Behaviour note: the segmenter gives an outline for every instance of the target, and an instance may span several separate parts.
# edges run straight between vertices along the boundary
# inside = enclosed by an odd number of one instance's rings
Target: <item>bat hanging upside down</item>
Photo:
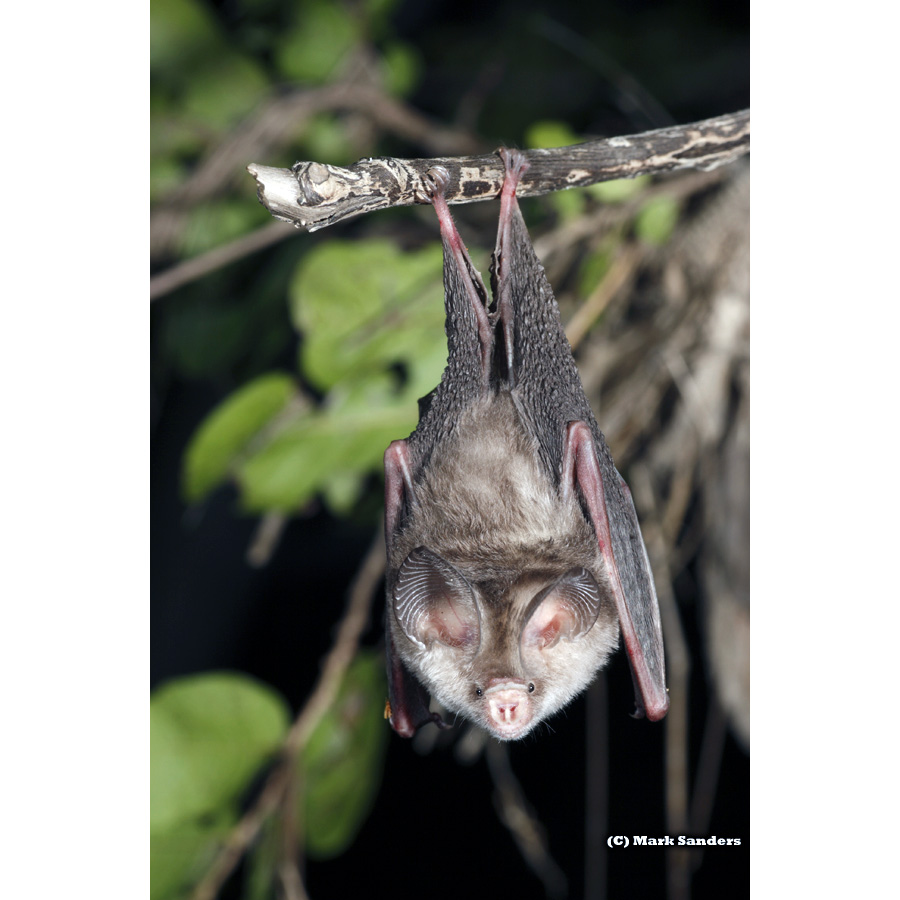
[[[516,187],[528,164],[520,152],[500,150],[506,170],[497,240],[491,267],[493,305],[455,227],[446,202],[447,172],[438,166],[431,170],[429,194],[439,219],[443,243],[448,362],[440,384],[421,404],[419,425],[407,440],[394,441],[386,451],[387,647],[391,726],[407,738],[428,722],[445,723],[427,708],[429,693],[448,710],[468,718],[503,741],[521,738],[583,691],[616,648],[621,628],[635,683],[637,714],[658,721],[668,710],[660,620],[654,584],[630,492],[617,470],[588,404],[560,319],[557,303],[534,251],[516,199]]]

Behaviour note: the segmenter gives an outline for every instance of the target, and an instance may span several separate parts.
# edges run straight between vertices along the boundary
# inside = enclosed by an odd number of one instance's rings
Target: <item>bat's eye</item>
[[[476,688],[475,692],[477,697],[481,697],[483,694],[483,690],[480,688]]]
[[[529,693],[533,693],[535,689],[535,685],[533,683],[529,683],[528,687],[528,691]]]

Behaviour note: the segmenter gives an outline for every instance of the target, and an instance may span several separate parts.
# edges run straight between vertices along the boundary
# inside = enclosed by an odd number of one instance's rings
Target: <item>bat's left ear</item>
[[[563,491],[580,489],[599,543],[612,586],[621,630],[636,686],[636,716],[656,721],[664,717],[668,709],[661,625],[654,583],[630,491],[608,457],[604,456],[605,466],[601,467],[593,432],[586,422],[569,423],[563,465]]]
[[[568,573],[551,587],[536,597],[529,612],[521,638],[523,647],[542,650],[553,646],[561,639],[574,640],[588,632],[596,620],[601,606],[600,590],[594,577],[586,569],[580,568]]]

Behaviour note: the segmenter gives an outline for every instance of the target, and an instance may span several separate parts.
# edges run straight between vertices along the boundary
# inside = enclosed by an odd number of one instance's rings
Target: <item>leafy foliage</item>
[[[294,379],[283,373],[265,374],[223,402],[198,429],[185,455],[184,492],[187,499],[197,501],[230,478],[238,485],[243,508],[249,512],[296,512],[320,490],[336,511],[345,511],[357,496],[364,477],[378,471],[386,444],[416,427],[416,400],[437,384],[446,358],[443,319],[440,244],[406,254],[384,240],[323,243],[299,265],[290,289],[291,314],[296,327],[307,336],[301,346],[299,369],[305,380],[324,394],[319,403],[301,392]]]
[[[156,691],[151,700],[151,897],[155,900],[179,897],[204,869],[223,837],[236,820],[239,800],[250,780],[281,743],[290,717],[285,703],[274,691],[244,676],[230,673],[209,673],[173,681]]]
[[[208,417],[196,433],[186,453],[184,482],[186,498],[190,501],[200,500],[228,476],[236,460],[246,453],[251,440],[288,407],[289,402],[296,396],[296,384],[289,376],[276,373],[258,378],[232,395]]]
[[[289,719],[287,704],[274,690],[237,673],[208,673],[172,681],[155,692],[151,700],[151,895],[154,900],[176,900],[186,895],[204,872],[239,815],[240,802],[284,739]],[[336,700],[312,734],[306,748],[296,762],[295,796],[306,852],[317,858],[340,854],[353,840],[370,808],[378,789],[388,733],[382,715],[385,686],[380,654],[366,651],[359,653],[342,682]],[[250,874],[251,896],[264,896],[275,875],[283,840],[276,824],[268,829],[255,854]]]
[[[663,195],[648,200],[641,209],[635,221],[635,233],[641,239],[651,244],[662,245],[668,241],[672,234],[678,221],[681,206],[675,198]]]
[[[304,823],[306,849],[310,856],[324,858],[339,855],[351,843],[370,809],[378,788],[389,731],[385,726],[383,711],[386,689],[382,658],[377,653],[360,653],[348,671],[337,700],[314,732],[300,761],[299,819]]]

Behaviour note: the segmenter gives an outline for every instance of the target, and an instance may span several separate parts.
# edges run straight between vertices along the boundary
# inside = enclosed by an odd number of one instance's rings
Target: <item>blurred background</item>
[[[223,884],[223,898],[335,897],[362,891],[441,898],[490,889],[519,897],[722,897],[749,892],[749,164],[597,186],[523,201],[523,211],[559,302],[590,400],[642,519],[663,613],[672,708],[663,725],[632,720],[632,680],[622,652],[591,691],[522,743],[500,747],[461,726],[401,741],[382,720],[380,537],[383,450],[416,427],[416,400],[438,383],[445,356],[439,235],[430,207],[387,210],[308,235],[275,221],[258,202],[248,163],[287,167],[301,159],[346,165],[366,156],[424,157],[488,152],[498,146],[549,147],[699,120],[749,107],[749,7],[725,2],[467,3],[152,0],[151,8],[152,822],[152,897],[188,897],[240,816],[255,803],[286,729],[313,690],[354,586],[372,599],[358,657],[294,770],[288,797]],[[498,204],[481,202],[452,210],[477,266],[487,273]],[[607,834],[741,838],[741,845],[676,852],[651,847],[609,851]]]

